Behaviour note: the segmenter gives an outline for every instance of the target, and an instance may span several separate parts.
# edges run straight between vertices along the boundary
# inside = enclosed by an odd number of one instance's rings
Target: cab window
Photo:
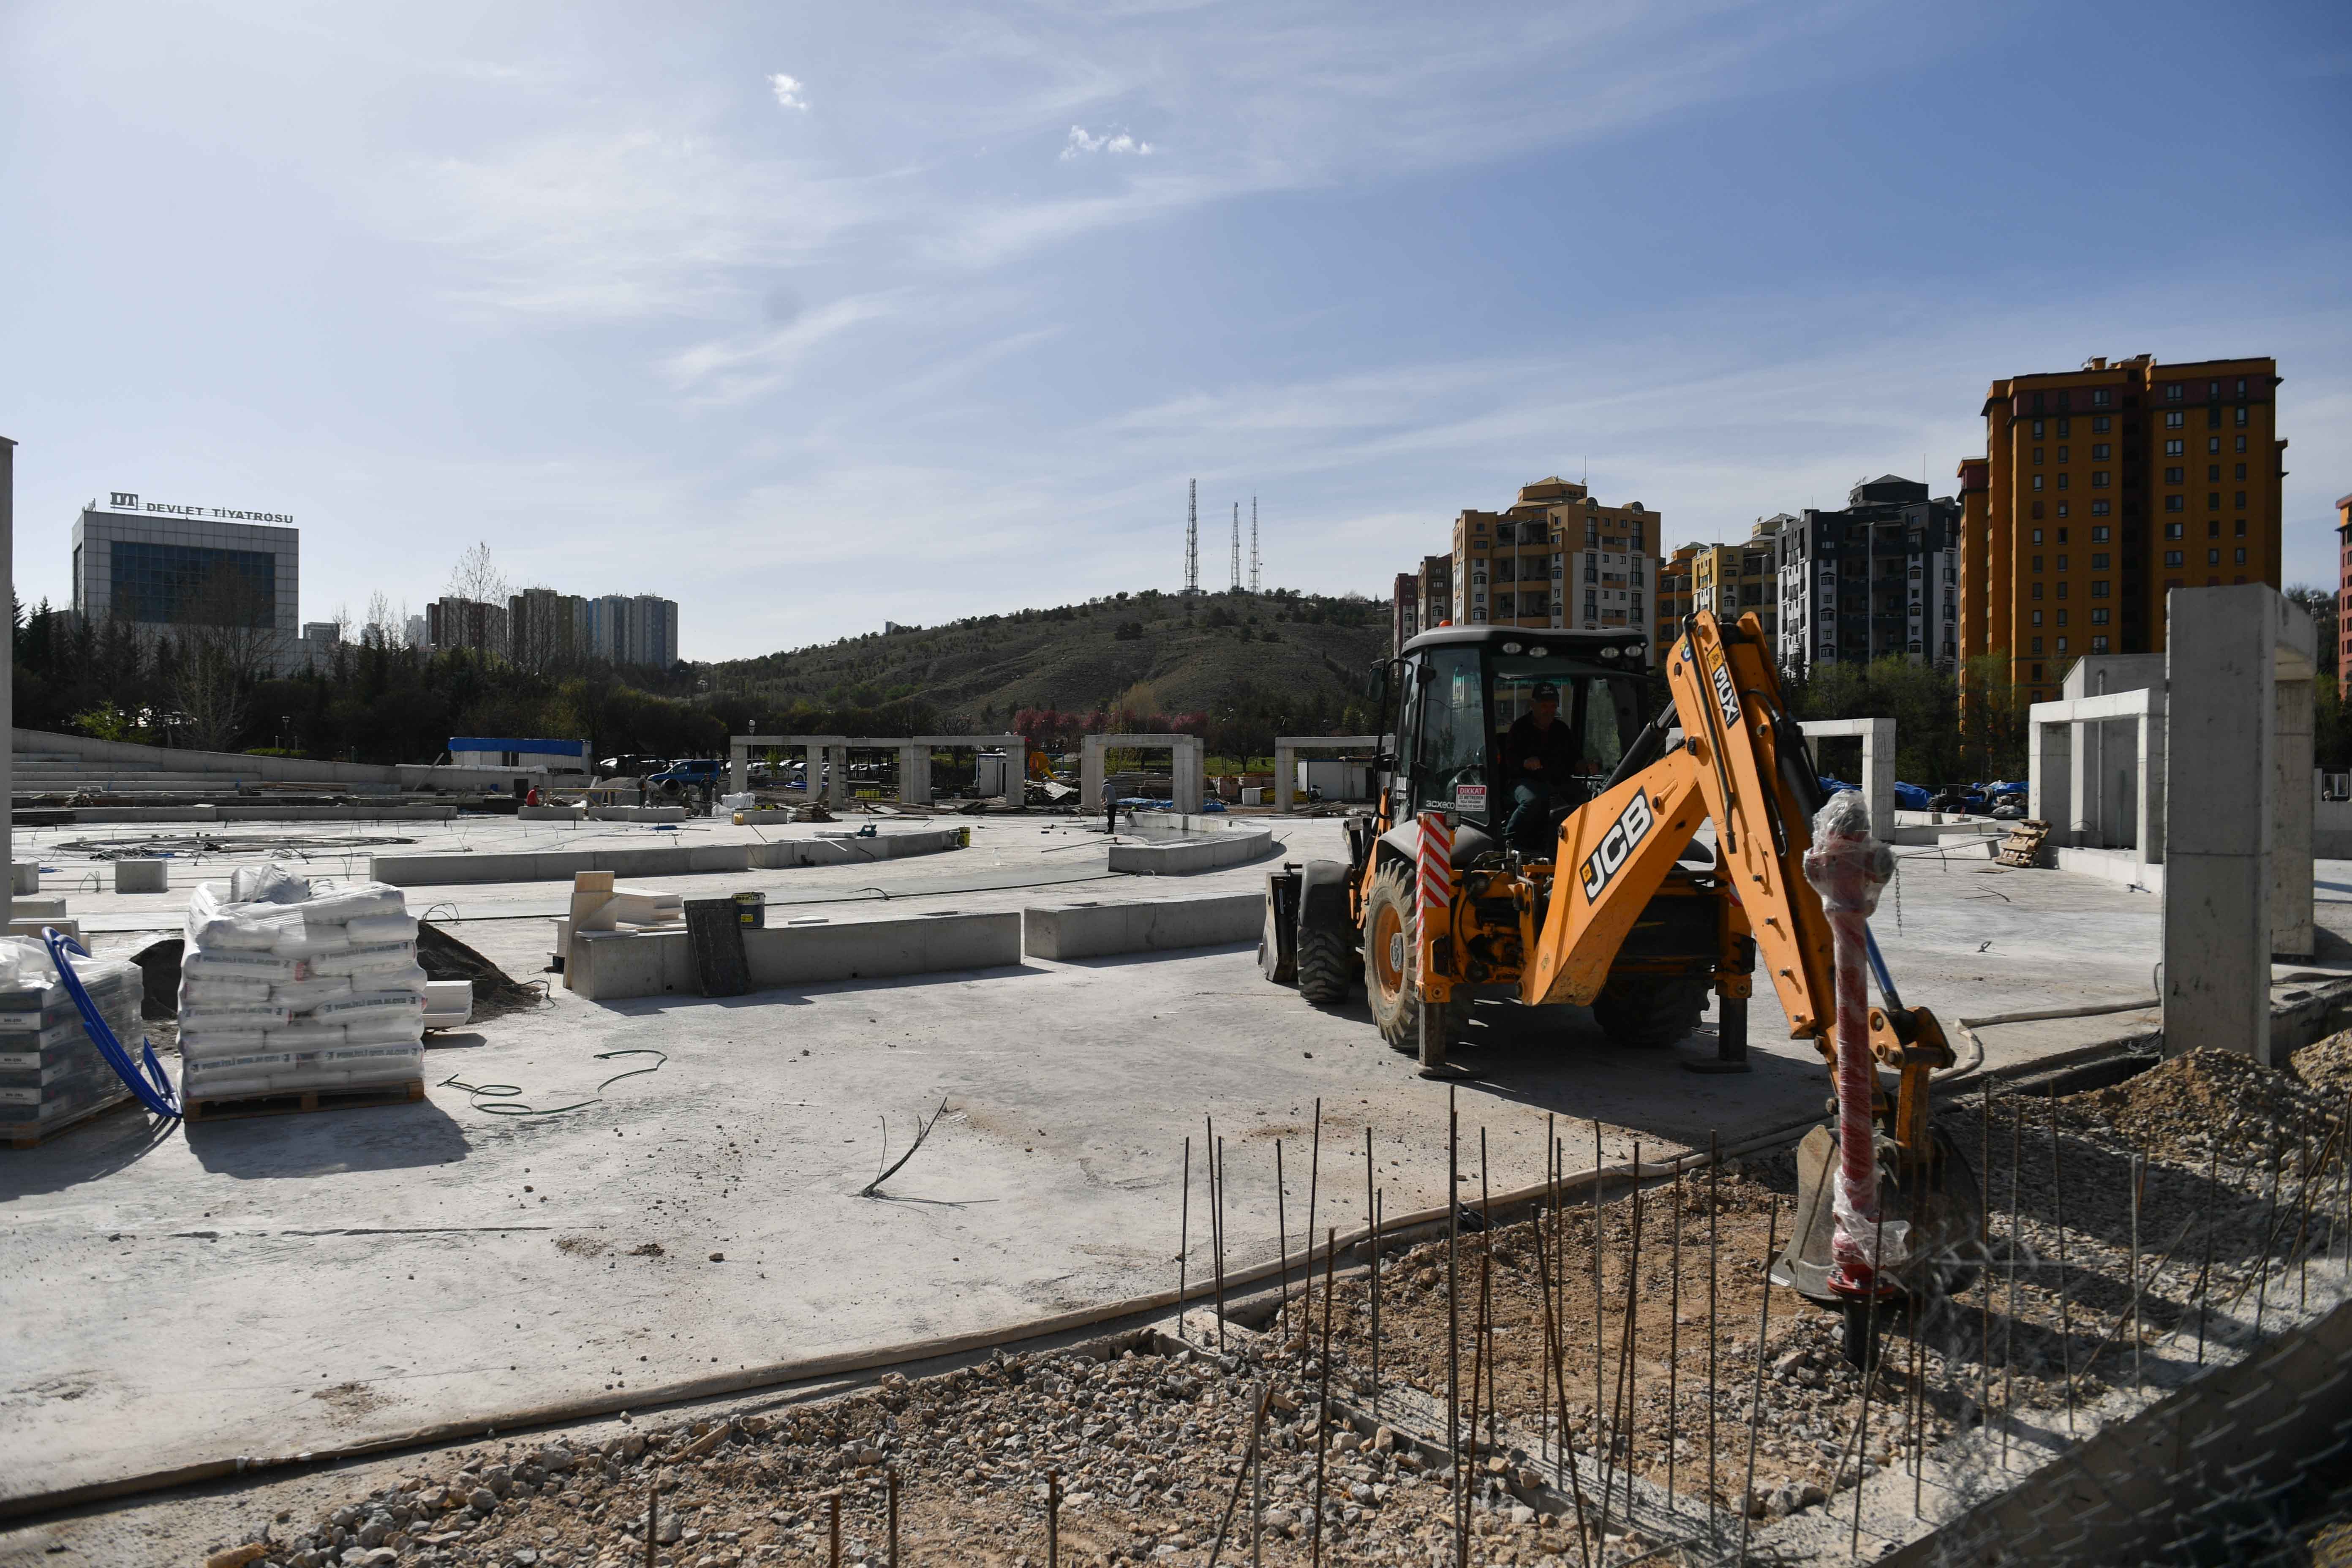
[[[1467,818],[1482,819],[1486,816],[1485,753],[1486,706],[1480,680],[1480,651],[1475,647],[1445,647],[1431,650],[1417,673],[1418,695],[1412,773],[1413,806],[1459,808]]]

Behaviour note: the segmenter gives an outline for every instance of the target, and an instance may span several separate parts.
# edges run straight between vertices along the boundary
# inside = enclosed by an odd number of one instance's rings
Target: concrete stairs
[[[278,781],[215,771],[180,770],[143,761],[129,762],[89,757],[54,742],[43,749],[13,752],[11,795],[19,801],[88,794],[114,797],[234,797],[267,794],[398,795],[398,785],[393,783]]]

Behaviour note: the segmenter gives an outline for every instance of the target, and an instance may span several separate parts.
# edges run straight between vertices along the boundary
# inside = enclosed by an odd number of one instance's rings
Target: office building
[[[148,500],[134,492],[110,491],[105,504],[93,499],[79,513],[72,528],[72,609],[89,622],[125,622],[144,637],[184,636],[199,629],[232,633],[243,640],[256,667],[282,674],[299,663],[299,533],[289,515]]]
[[[1777,519],[1780,545],[1778,660],[1784,672],[1801,679],[1817,663],[1859,663],[1895,657],[1951,669],[1958,658],[1958,539],[1963,506],[1954,497],[1930,498],[1927,484],[1889,474],[1853,486],[1846,510],[1809,510]]]
[[[1521,488],[1516,501],[1500,512],[1464,510],[1454,522],[1452,558],[1452,619],[1458,624],[1494,624],[1536,627],[1639,630],[1646,642],[1654,629],[1652,592],[1658,575],[1662,517],[1634,501],[1604,507],[1580,484],[1552,477]]]
[[[2080,654],[2162,652],[2167,594],[2176,588],[2281,582],[2283,457],[2286,443],[2277,436],[2275,360],[2259,357],[2164,364],[2145,353],[2117,363],[2094,356],[2074,371],[2027,374],[1991,383],[1984,405],[1987,453],[1961,464],[1962,521],[1958,654],[1964,662],[1988,655],[2004,667],[2021,701],[2055,700],[2065,668]]]
[[[1724,622],[1737,622],[1744,613],[1756,612],[1767,639],[1775,638],[1780,609],[1779,567],[1780,531],[1788,514],[1757,520],[1748,541],[1735,544],[1702,544],[1696,547],[1690,563],[1690,590],[1695,609],[1710,611]]]
[[[336,651],[342,644],[341,626],[334,622],[315,622],[301,624],[299,650],[300,666],[322,670],[331,667]]]

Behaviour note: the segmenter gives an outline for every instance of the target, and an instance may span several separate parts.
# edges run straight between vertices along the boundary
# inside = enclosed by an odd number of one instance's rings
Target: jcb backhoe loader
[[[1688,616],[1662,665],[1671,702],[1655,711],[1645,640],[1637,634],[1485,626],[1438,627],[1415,637],[1385,668],[1381,728],[1395,737],[1377,810],[1348,823],[1349,859],[1312,861],[1270,877],[1261,965],[1320,1005],[1343,1001],[1360,970],[1373,1016],[1389,1044],[1435,1067],[1465,1026],[1473,989],[1511,987],[1521,1005],[1587,1005],[1603,1033],[1621,1045],[1658,1048],[1683,1039],[1701,1019],[1710,988],[1720,1000],[1717,1059],[1693,1067],[1738,1071],[1746,1066],[1748,999],[1760,961],[1797,1038],[1807,1037],[1832,1061],[1835,1016],[1830,924],[1801,868],[1823,790],[1801,731],[1786,712],[1769,645],[1754,615],[1731,626],[1705,611]],[[1935,1259],[1946,1287],[1958,1284],[1977,1223],[1956,1150],[1930,1129],[1928,1077],[1955,1059],[1934,1016],[1887,998],[1869,1014],[1871,1054],[1896,1080],[1875,1097],[1883,1207],[1917,1226],[1914,1254]],[[1801,1149],[1800,1215],[1780,1277],[1826,1302],[1832,1205],[1822,1173],[1834,1160],[1832,1131],[1822,1127]],[[1422,813],[1441,812],[1453,830],[1444,905],[1420,896]],[[1550,762],[1525,768],[1531,734]],[[1703,821],[1714,826],[1712,849],[1694,843]],[[1541,694],[1549,724],[1532,725]]]

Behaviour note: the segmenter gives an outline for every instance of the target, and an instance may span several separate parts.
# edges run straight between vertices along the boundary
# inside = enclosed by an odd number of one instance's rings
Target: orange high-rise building
[[[2166,595],[2170,589],[2255,582],[2281,585],[2283,440],[2276,436],[2274,359],[2251,358],[2163,364],[2146,353],[2117,363],[2093,357],[2078,370],[1993,381],[1986,402],[1987,455],[1961,462],[1960,657],[2001,656],[2024,700],[2056,699],[2065,668],[2082,654],[2157,652],[2164,648]]]

